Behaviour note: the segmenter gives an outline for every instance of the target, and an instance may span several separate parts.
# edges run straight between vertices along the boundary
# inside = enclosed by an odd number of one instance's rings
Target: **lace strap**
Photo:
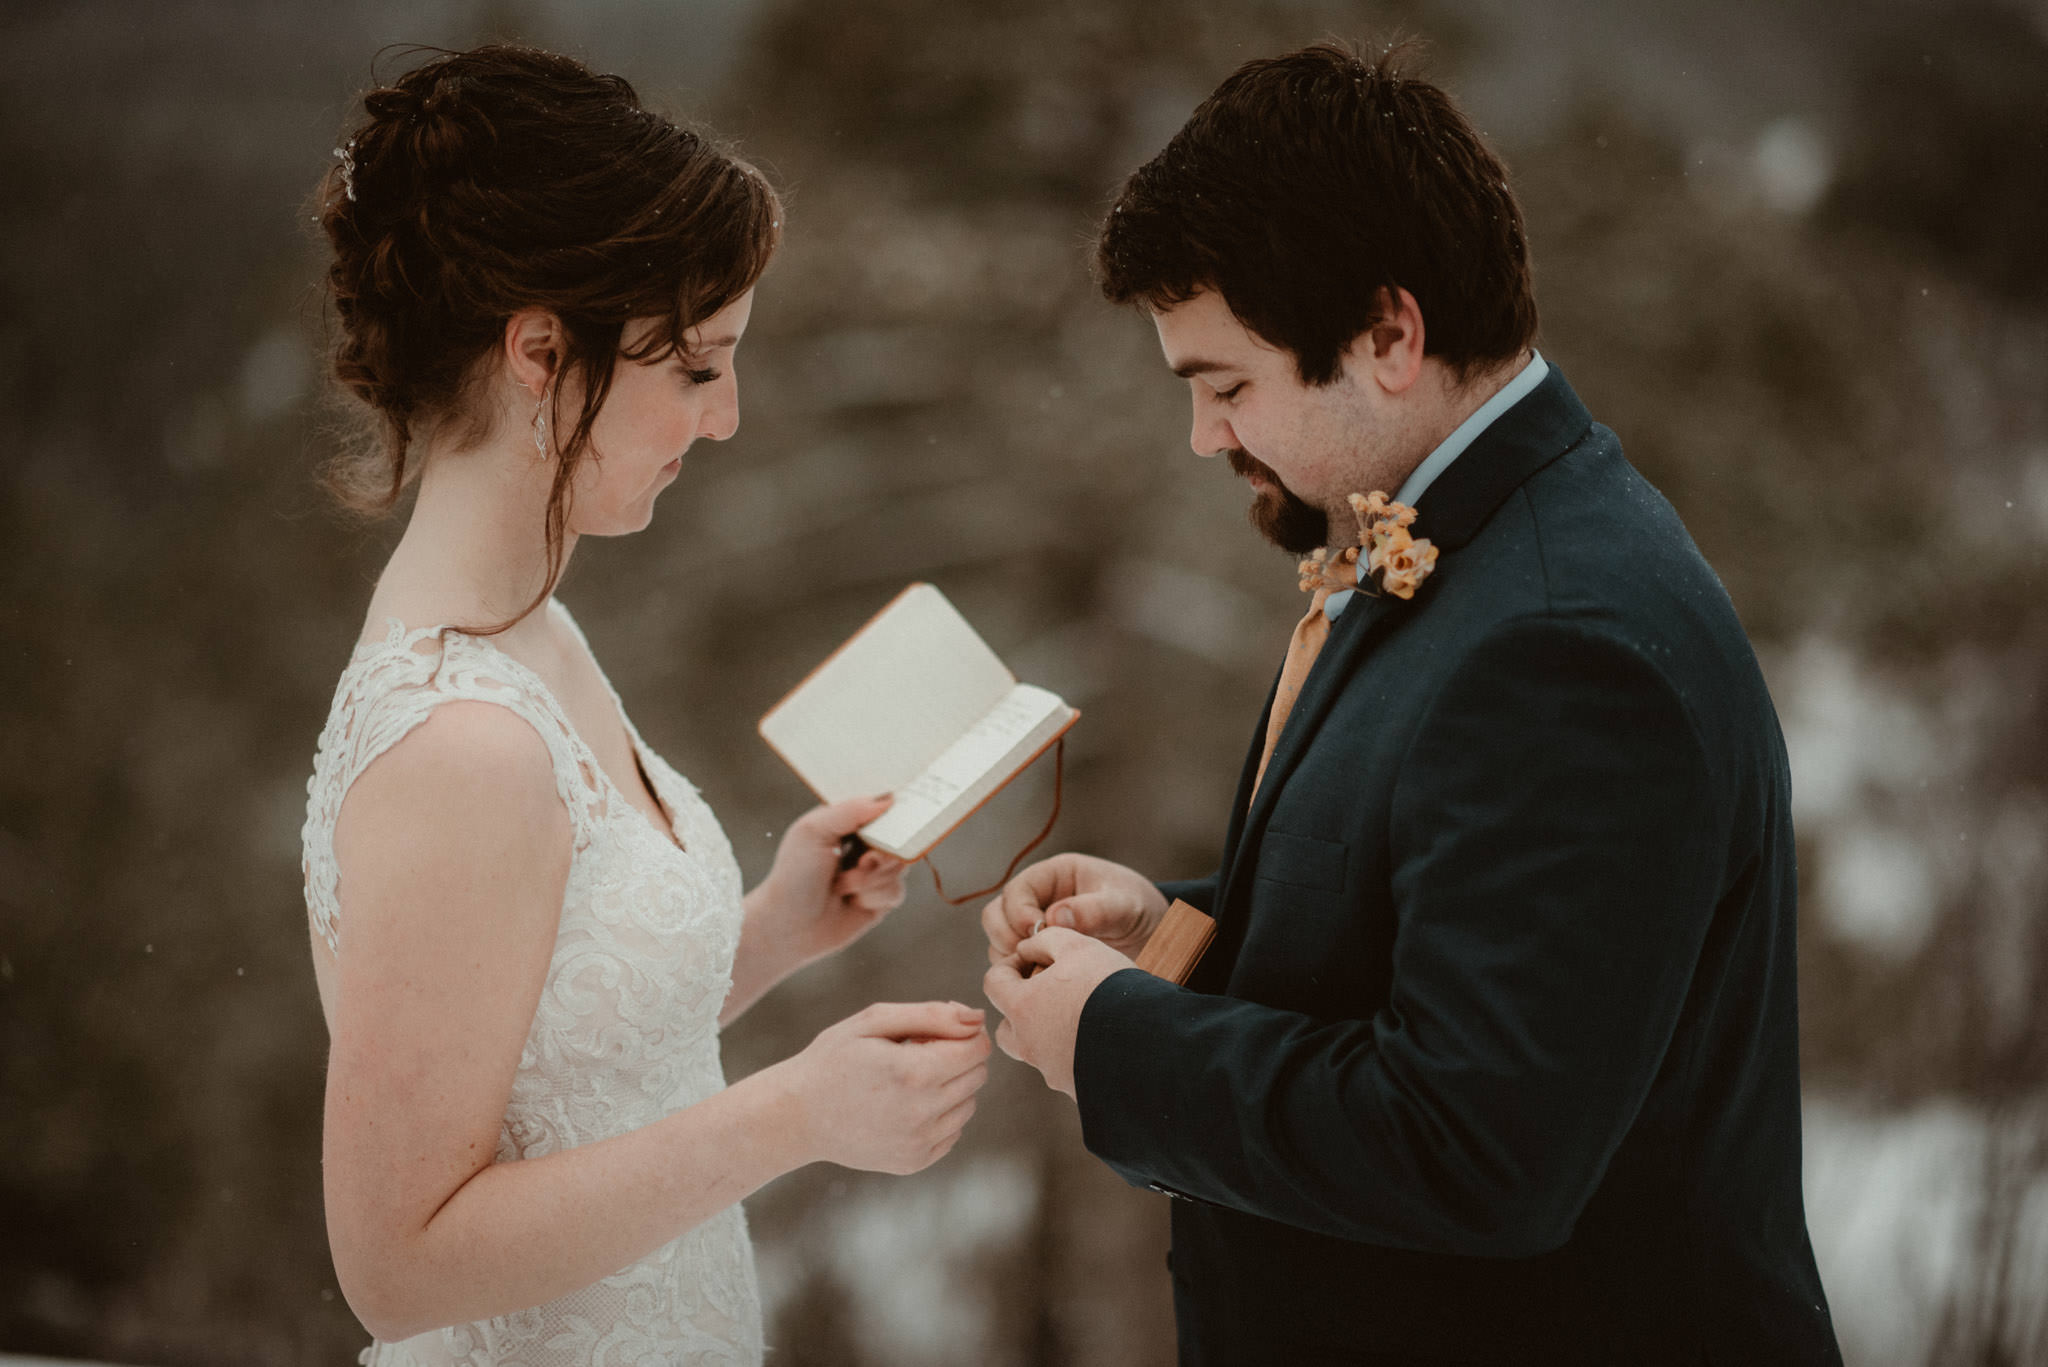
[[[557,791],[570,817],[575,852],[588,848],[604,804],[590,760],[583,754],[568,720],[544,689],[533,687],[510,657],[462,635],[432,627],[405,634],[394,624],[392,636],[366,656],[357,657],[346,671],[320,742],[308,793],[308,816],[302,833],[308,910],[314,926],[333,950],[339,952],[339,870],[333,853],[333,832],[344,797],[356,779],[376,760],[449,701],[476,701],[503,707],[530,724],[549,751]]]

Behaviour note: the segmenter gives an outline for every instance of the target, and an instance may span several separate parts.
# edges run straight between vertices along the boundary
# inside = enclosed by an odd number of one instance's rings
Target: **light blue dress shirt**
[[[1426,490],[1485,429],[1539,385],[1548,373],[1547,363],[1532,349],[1531,358],[1509,382],[1475,410],[1414,469],[1394,496],[1396,502],[1416,507]],[[1341,590],[1330,595],[1324,606],[1325,616],[1333,623],[1356,595],[1357,590]]]

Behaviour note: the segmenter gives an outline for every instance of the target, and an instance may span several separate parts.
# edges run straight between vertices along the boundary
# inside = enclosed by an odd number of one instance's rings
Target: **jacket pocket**
[[[1342,894],[1346,889],[1349,849],[1348,843],[1294,834],[1269,828],[1261,839],[1253,871],[1256,878],[1293,886]]]

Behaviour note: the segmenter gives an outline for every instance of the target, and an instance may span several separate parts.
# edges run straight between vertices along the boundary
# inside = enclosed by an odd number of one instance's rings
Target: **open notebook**
[[[896,795],[893,807],[859,832],[869,845],[910,861],[920,858],[1064,733],[1080,714],[1046,689],[1020,683],[937,588],[920,582],[908,587],[762,718],[758,729],[765,740],[825,803],[887,792]]]

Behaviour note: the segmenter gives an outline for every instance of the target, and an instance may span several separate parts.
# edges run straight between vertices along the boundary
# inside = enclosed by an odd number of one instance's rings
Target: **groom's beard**
[[[1327,514],[1288,490],[1272,469],[1240,449],[1232,448],[1225,453],[1234,472],[1243,478],[1256,474],[1270,486],[1259,492],[1248,512],[1248,518],[1261,535],[1281,549],[1294,554],[1305,554],[1327,545],[1329,531]]]

